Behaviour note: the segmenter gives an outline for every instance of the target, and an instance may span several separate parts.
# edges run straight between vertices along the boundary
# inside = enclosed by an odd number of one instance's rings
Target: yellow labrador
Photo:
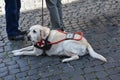
[[[38,25],[33,25],[35,26],[32,26],[29,30],[28,36],[33,44],[33,45],[28,47],[17,50],[12,51],[16,56],[19,55],[34,55],[38,56],[44,53],[42,52],[45,50],[47,55],[49,56],[54,55],[62,55],[67,56],[70,58],[66,58],[62,60],[62,62],[66,62],[79,59],[79,56],[82,56],[86,54],[86,51],[87,49],[91,57],[101,60],[105,62],[107,62],[106,58],[105,58],[101,55],[95,52],[91,46],[87,41],[85,38],[80,35],[76,34],[75,36],[74,34],[74,38],[77,38],[82,37],[81,40],[76,40],[70,39],[59,42],[55,44],[52,44],[53,41],[53,43],[55,42],[66,38],[66,34],[63,33],[58,31],[59,30],[50,30],[49,28]]]

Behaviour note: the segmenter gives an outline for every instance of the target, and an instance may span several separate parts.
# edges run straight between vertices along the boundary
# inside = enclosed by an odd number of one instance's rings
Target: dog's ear
[[[50,30],[50,29],[46,27],[42,27],[41,31],[41,35],[42,39],[46,39],[48,37]]]

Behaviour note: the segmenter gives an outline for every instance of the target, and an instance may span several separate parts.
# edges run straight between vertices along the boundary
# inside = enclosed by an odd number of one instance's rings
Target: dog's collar
[[[48,51],[51,47],[53,45],[49,43],[51,42],[48,41],[49,36],[51,32],[50,30],[49,33],[46,39],[44,40],[42,40],[38,42],[34,45],[36,48],[43,49],[44,53],[47,49]]]
[[[49,40],[48,42],[48,38],[47,36],[46,40],[42,40],[36,43],[34,46],[37,48],[45,50],[49,50],[52,46],[52,44],[50,44]]]

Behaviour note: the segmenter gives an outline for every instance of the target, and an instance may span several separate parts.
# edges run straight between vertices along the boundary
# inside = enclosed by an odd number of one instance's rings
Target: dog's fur
[[[107,62],[106,58],[105,58],[101,55],[95,52],[91,46],[84,37],[79,41],[73,40],[66,40],[56,44],[53,44],[51,48],[49,49],[51,50],[47,50],[46,53],[48,56],[55,55],[62,55],[70,57],[70,58],[63,59],[62,62],[67,62],[72,60],[76,60],[79,59],[79,56],[82,56],[86,54],[86,49],[87,49],[91,57],[92,56],[94,58],[96,58],[105,62]],[[34,44],[38,43],[37,42],[42,40],[43,39],[45,40],[48,36],[48,41],[53,42],[60,40],[64,38],[65,38],[66,35],[62,33],[57,31],[58,30],[50,30],[49,28],[38,25],[33,25],[35,26],[32,26],[29,30],[28,36],[30,37],[31,41],[33,44],[33,45],[28,47],[17,50],[11,51],[15,54],[13,55],[34,55],[38,56],[42,54],[43,52],[43,50],[41,49],[37,49],[39,48],[34,47]]]

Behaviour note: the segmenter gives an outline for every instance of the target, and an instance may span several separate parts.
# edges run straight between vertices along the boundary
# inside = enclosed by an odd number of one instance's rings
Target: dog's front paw
[[[13,50],[12,53],[20,52],[19,51],[19,50]]]
[[[69,60],[67,59],[63,59],[62,62],[64,63],[65,62],[69,62]]]
[[[17,52],[12,54],[14,54],[14,56],[18,56],[23,54],[21,52]]]

